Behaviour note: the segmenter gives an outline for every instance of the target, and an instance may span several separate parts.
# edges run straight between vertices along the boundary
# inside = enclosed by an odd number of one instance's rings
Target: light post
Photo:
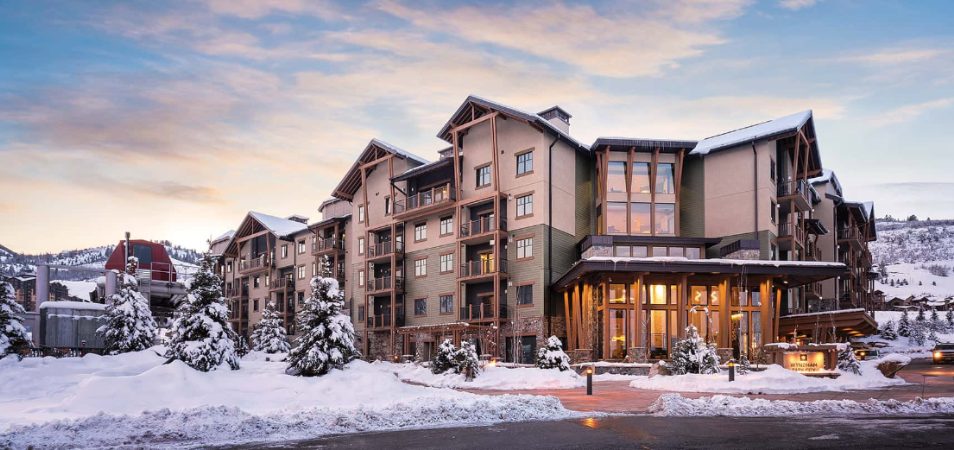
[[[594,370],[592,366],[588,367],[587,366],[586,373],[586,395],[591,396],[593,391],[592,390],[592,384],[593,370]]]
[[[728,365],[729,371],[729,382],[733,382],[735,378],[735,361],[734,359],[730,359],[727,365]]]

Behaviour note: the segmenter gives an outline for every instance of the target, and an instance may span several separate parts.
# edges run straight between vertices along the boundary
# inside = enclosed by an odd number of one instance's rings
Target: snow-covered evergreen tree
[[[303,376],[321,376],[334,369],[341,369],[348,363],[358,357],[359,353],[354,344],[355,332],[350,317],[341,312],[343,305],[343,294],[336,279],[324,276],[316,276],[311,279],[311,293],[297,317],[297,327],[301,335],[289,353],[289,364],[288,373]],[[322,264],[322,275],[331,274],[326,258]]]
[[[918,313],[915,319],[916,322],[921,323],[925,323],[926,319],[925,313],[923,308],[919,308]]]
[[[562,371],[570,370],[570,363],[569,356],[563,350],[561,341],[555,336],[548,337],[548,339],[545,347],[539,348],[537,356],[537,367],[544,369],[558,369]]]
[[[938,313],[936,309],[932,308],[930,318],[930,325],[931,331],[936,331],[942,328],[943,325],[941,321]]]
[[[450,339],[445,339],[439,346],[437,351],[432,359],[430,367],[432,373],[437,374],[445,373],[455,367],[454,356],[457,350]]]
[[[861,374],[861,366],[855,355],[853,350],[849,344],[840,344],[839,347],[837,366],[838,370],[859,375]]]
[[[470,378],[476,377],[479,372],[479,359],[474,345],[467,341],[462,341],[460,348],[454,353],[455,372],[459,374],[463,374]]]
[[[940,341],[939,340],[939,339],[934,328],[935,327],[931,327],[927,336],[926,341],[931,345],[933,345]]]
[[[946,314],[947,329],[951,331],[954,331],[954,310],[949,309]]]
[[[129,352],[145,350],[152,346],[157,335],[157,325],[151,314],[149,302],[138,290],[140,285],[134,274],[139,262],[135,257],[130,257],[127,263],[126,272],[118,275],[120,286],[119,291],[112,296],[111,304],[106,307],[105,312],[106,322],[95,331],[104,338],[104,349],[106,353],[113,355]]]
[[[287,338],[286,331],[281,319],[276,311],[274,303],[269,303],[263,312],[263,317],[253,328],[251,336],[254,350],[269,353],[286,353],[291,349]]]
[[[898,323],[896,333],[897,331],[897,335],[904,337],[909,337],[911,332],[911,326],[908,315],[908,311],[904,310]]]
[[[709,374],[719,373],[719,357],[714,346],[704,342],[695,326],[690,325],[685,329],[687,337],[676,342],[673,347],[672,360],[668,365],[673,374],[679,375],[688,373]]]
[[[29,345],[29,341],[26,329],[22,324],[25,311],[21,305],[16,302],[14,295],[14,290],[12,286],[5,282],[0,282],[0,359],[13,352],[20,346]]]
[[[895,330],[894,320],[889,320],[883,325],[879,331],[879,333],[883,339],[890,340],[896,340],[898,336]]]
[[[925,327],[922,323],[915,323],[911,328],[909,338],[909,342],[913,342],[919,346],[923,346],[926,340]]]
[[[200,268],[191,282],[185,303],[180,306],[180,311],[172,326],[172,337],[167,356],[181,361],[193,368],[205,372],[214,370],[224,363],[234,370],[239,369],[239,356],[236,350],[238,336],[231,328],[229,321],[229,311],[222,293],[222,280],[214,273],[212,257],[206,253],[201,263]]]
[[[740,375],[745,375],[751,371],[751,364],[748,359],[746,354],[742,354],[736,366],[736,372]]]

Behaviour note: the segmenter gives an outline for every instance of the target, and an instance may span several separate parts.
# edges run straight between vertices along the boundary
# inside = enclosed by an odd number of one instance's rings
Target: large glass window
[[[649,326],[650,332],[650,355],[657,358],[665,358],[668,354],[668,345],[666,321],[666,310],[650,310],[650,322]]]
[[[656,194],[675,194],[674,183],[674,165],[671,163],[657,163],[656,186]]]
[[[631,188],[633,193],[650,194],[650,164],[645,162],[634,162],[633,167],[632,184]]]
[[[651,205],[648,203],[631,203],[631,230],[632,234],[651,234],[652,230],[651,225]]]
[[[649,285],[650,297],[650,303],[652,304],[665,305],[667,302],[667,286],[659,284]]]
[[[705,310],[697,307],[695,311],[687,311],[688,317],[687,323],[695,326],[698,331],[700,336],[707,340],[709,339],[708,332],[708,326],[707,314]]]
[[[608,359],[621,360],[625,358],[627,345],[626,340],[626,319],[627,311],[622,309],[612,309],[608,311],[609,313],[609,352]]]
[[[670,235],[675,233],[675,204],[663,204],[657,203],[655,206],[655,234],[661,234]]]
[[[686,258],[691,259],[700,259],[700,252],[699,248],[693,247],[687,247],[686,250],[685,254]]]
[[[625,284],[609,284],[609,303],[626,303],[625,288]]]
[[[626,163],[621,161],[608,161],[607,180],[607,190],[611,193],[626,193],[626,184],[625,175]]]
[[[622,202],[608,202],[606,219],[607,223],[607,232],[610,234],[626,234],[626,203]]]
[[[707,305],[708,301],[708,295],[706,286],[691,286],[689,300],[691,305]]]

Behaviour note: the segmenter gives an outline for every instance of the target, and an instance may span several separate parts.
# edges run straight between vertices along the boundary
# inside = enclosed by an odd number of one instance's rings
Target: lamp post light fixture
[[[728,362],[729,375],[729,382],[733,382],[735,378],[735,360],[731,358]]]
[[[591,366],[586,368],[586,391],[587,389],[586,395],[591,396],[593,391],[592,388],[593,367]]]

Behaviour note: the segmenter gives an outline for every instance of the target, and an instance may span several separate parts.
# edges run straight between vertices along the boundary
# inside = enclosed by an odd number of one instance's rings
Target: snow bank
[[[554,369],[543,369],[527,367],[512,368],[496,367],[484,367],[479,374],[473,381],[467,382],[463,374],[446,373],[442,374],[433,374],[428,368],[411,363],[403,364],[397,364],[386,362],[377,362],[372,365],[394,373],[402,380],[413,383],[434,387],[467,389],[515,390],[538,389],[567,389],[585,386],[585,378],[572,371],[561,371]]]
[[[163,352],[161,346],[150,350],[108,357],[89,355],[82,358],[28,358],[19,363],[11,357],[0,361],[0,434],[0,446],[19,448],[38,441],[50,446],[112,446],[131,443],[149,446],[201,445],[315,437],[326,434],[420,426],[459,425],[517,420],[556,419],[575,416],[554,398],[531,396],[482,396],[471,393],[405,384],[384,367],[355,360],[347,368],[316,379],[284,375],[286,364],[271,355],[249,354],[238,371],[198,372],[177,361],[168,364],[152,350]]]
[[[817,392],[835,392],[848,390],[875,389],[907,383],[901,378],[891,379],[883,376],[876,366],[879,361],[862,361],[862,375],[843,373],[836,379],[811,377],[789,370],[777,365],[768,366],[765,371],[752,371],[745,375],[737,375],[735,381],[729,383],[727,373],[708,375],[691,374],[672,376],[639,377],[630,382],[630,386],[637,389],[685,392],[706,392],[742,394],[746,393],[775,394],[787,394]]]
[[[86,310],[105,311],[106,305],[104,304],[87,302],[69,301],[47,301],[40,304],[39,309],[58,308],[64,308],[78,310]]]
[[[846,400],[821,400],[809,402],[801,402],[786,400],[770,400],[720,395],[690,399],[677,394],[663,394],[649,408],[649,412],[658,416],[788,416],[797,415],[840,416],[856,414],[869,414],[884,415],[954,413],[954,397],[944,397],[907,401],[870,399],[865,402]]]

